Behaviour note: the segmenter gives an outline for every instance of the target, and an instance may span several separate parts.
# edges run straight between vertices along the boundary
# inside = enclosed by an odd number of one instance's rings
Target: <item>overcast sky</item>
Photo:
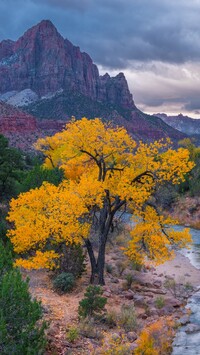
[[[200,0],[57,0],[0,0],[0,40],[9,38],[15,40],[29,28],[43,19],[50,19],[55,25],[60,33],[74,44],[80,46],[81,50],[87,52],[98,66],[101,74],[107,72],[113,76],[120,71],[124,71],[136,105],[144,111],[150,113],[165,112],[169,114],[181,112],[200,119]]]

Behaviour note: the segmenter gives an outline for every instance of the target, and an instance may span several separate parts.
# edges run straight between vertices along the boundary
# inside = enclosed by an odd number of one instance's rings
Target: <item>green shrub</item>
[[[16,355],[29,354],[34,355],[43,354],[46,343],[44,332],[46,326],[44,322],[39,325],[38,322],[41,318],[42,312],[40,303],[35,300],[32,300],[28,290],[28,280],[23,281],[19,270],[11,270],[2,276],[0,283],[0,353],[3,355]]]
[[[92,339],[101,340],[103,337],[103,333],[96,327],[95,320],[92,318],[85,318],[81,320],[79,327],[79,331],[81,335],[87,338]]]
[[[53,284],[54,288],[58,291],[65,292],[63,293],[70,292],[72,290],[75,285],[75,281],[74,276],[70,273],[64,273],[64,272],[54,278]]]
[[[128,265],[128,262],[126,261],[118,261],[116,264],[118,271],[118,272],[121,277],[123,273],[126,269]]]
[[[45,168],[41,165],[37,165],[33,167],[33,169],[26,172],[26,176],[24,177],[22,182],[21,185],[21,192],[26,192],[30,190],[31,189],[39,188],[43,183],[45,181],[57,186],[60,184],[63,179],[64,174],[62,169],[57,168],[49,169]]]
[[[131,261],[130,265],[132,269],[137,271],[141,271],[141,270],[143,266],[143,265],[135,261]]]
[[[130,287],[131,289],[132,284],[134,280],[134,278],[132,274],[127,274],[125,278],[126,280],[128,290]]]
[[[78,310],[79,316],[84,318],[88,316],[95,316],[95,314],[100,313],[103,311],[107,301],[107,298],[102,297],[103,291],[100,286],[95,286],[91,285],[87,287],[86,292],[84,295],[86,297],[80,301],[79,304],[79,308]]]
[[[71,342],[73,342],[78,338],[79,334],[79,329],[78,331],[77,327],[70,327],[70,329],[68,331],[66,336],[68,341]]]
[[[158,309],[160,309],[164,307],[165,305],[165,300],[162,296],[158,296],[155,300],[155,304]]]
[[[163,284],[165,288],[169,290],[171,294],[175,297],[179,297],[178,296],[180,289],[179,289],[180,287],[176,282],[174,279],[168,278],[164,281],[164,284]]]
[[[0,242],[0,281],[1,279],[1,278],[6,272],[11,270],[13,266],[13,262],[12,251],[10,244],[4,245],[1,239]]]
[[[6,200],[14,196],[16,197],[19,191],[20,181],[21,176],[25,167],[24,158],[19,150],[9,147],[8,139],[1,134],[0,135],[0,155],[1,159],[0,180],[0,191],[1,201]]]
[[[121,311],[118,316],[118,324],[123,327],[126,331],[131,331],[136,330],[137,326],[137,322],[135,310],[134,306],[130,305],[131,306],[125,305],[124,304],[121,308]]]
[[[72,275],[76,278],[82,277],[81,276],[85,270],[85,255],[84,255],[82,246],[79,243],[78,245],[74,244],[65,246],[67,245],[64,243],[60,245],[59,250],[55,250],[62,256],[58,258],[55,272],[65,273],[69,273],[74,274]]]
[[[115,310],[112,310],[106,314],[106,324],[107,324],[109,328],[112,328],[116,326],[117,324],[117,315]]]

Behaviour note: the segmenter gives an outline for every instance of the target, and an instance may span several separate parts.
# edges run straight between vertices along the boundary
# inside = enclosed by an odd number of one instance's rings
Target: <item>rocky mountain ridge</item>
[[[157,113],[159,114],[154,114],[159,117],[166,123],[176,129],[180,131],[189,135],[198,134],[200,134],[200,119],[195,119],[184,115],[180,113],[179,115],[175,116],[169,116],[163,113]]]
[[[180,131],[181,132],[190,136],[195,139],[195,143],[200,146],[200,119],[195,119],[184,115],[180,113],[179,115],[175,116],[169,116],[164,113],[159,113],[154,115],[162,119],[165,123],[169,125],[175,129]]]
[[[54,25],[48,20],[44,20],[30,29],[21,37],[16,42],[8,41],[1,41],[0,46],[0,92],[3,93],[14,90],[19,91],[29,88],[41,97],[47,94],[56,92],[61,89],[75,90],[97,101],[108,102],[112,104],[118,104],[123,107],[131,109],[135,107],[133,101],[132,96],[129,91],[127,83],[123,73],[119,73],[116,77],[112,78],[107,74],[100,76],[97,67],[87,53],[81,52],[79,47],[74,46],[69,40],[63,38],[58,32]]]
[[[170,127],[159,118],[144,114],[135,105],[124,74],[120,73],[112,78],[108,73],[100,77],[98,69],[88,54],[80,51],[79,47],[74,46],[68,39],[64,39],[58,32],[54,25],[48,20],[44,20],[27,31],[16,42],[9,40],[0,42],[0,100],[22,108],[32,116],[36,117],[40,120],[47,119],[41,123],[41,129],[48,129],[52,126],[54,121],[60,120],[65,122],[74,116],[78,119],[84,116],[89,118],[100,117],[104,120],[111,120],[115,124],[124,126],[135,139],[149,141],[169,136],[172,140],[176,141],[184,137],[184,134]]]

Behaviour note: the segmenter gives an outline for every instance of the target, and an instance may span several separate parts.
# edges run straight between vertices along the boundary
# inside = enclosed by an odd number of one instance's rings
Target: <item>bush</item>
[[[33,167],[33,169],[26,172],[26,175],[22,182],[21,187],[21,192],[26,192],[30,190],[31,189],[39,188],[43,183],[45,181],[57,186],[60,184],[63,179],[64,173],[62,169],[57,168],[49,169],[45,168],[42,166],[37,164],[37,165]]]
[[[12,250],[10,244],[8,244],[5,246],[2,241],[1,239],[0,242],[0,281],[1,279],[1,278],[4,274],[12,269],[13,265]]]
[[[105,306],[107,302],[107,298],[102,297],[103,291],[100,286],[95,286],[91,285],[87,287],[86,292],[84,295],[86,297],[80,301],[79,304],[79,308],[78,310],[79,316],[84,318],[88,316],[95,316],[97,312],[98,313],[101,313],[104,309]]]
[[[80,277],[85,270],[85,255],[84,255],[82,246],[79,243],[78,245],[74,244],[65,246],[67,245],[64,243],[60,245],[59,250],[55,250],[62,256],[57,260],[56,271],[57,272],[58,271],[62,273],[71,273],[76,278]]]
[[[24,158],[20,151],[14,148],[10,148],[8,143],[8,139],[4,137],[4,136],[0,134],[0,155],[1,159],[0,180],[0,190],[1,202],[3,198],[6,200],[13,196],[16,197],[19,192],[20,180],[23,173],[24,167],[25,169]]]
[[[74,342],[78,337],[79,336],[79,332],[77,328],[75,327],[71,327],[68,331],[66,336],[68,341],[70,342]]]
[[[164,287],[169,290],[172,295],[176,298],[181,300],[190,296],[193,289],[192,285],[189,283],[184,284],[180,283],[176,283],[175,279],[167,278],[164,283]]]
[[[121,311],[118,316],[118,321],[119,325],[123,327],[126,331],[131,331],[136,330],[137,326],[137,322],[135,310],[134,306],[123,305],[121,308]]]
[[[127,340],[125,336],[123,335],[113,334],[109,336],[102,345],[101,349],[99,353],[101,355],[129,355],[133,353],[130,348],[130,344],[127,344]]]
[[[19,270],[12,270],[3,275],[0,284],[0,353],[3,355],[7,355],[14,354],[12,355],[30,354],[34,355],[43,354],[46,343],[44,332],[46,326],[44,322],[40,325],[38,323],[42,315],[42,311],[40,303],[35,300],[32,300],[28,290],[28,280],[23,281]]]
[[[138,346],[135,350],[134,354],[136,355],[147,354],[160,355],[164,355],[171,354],[172,349],[171,344],[174,334],[174,324],[169,317],[165,319],[162,319],[158,321],[143,329],[140,335],[140,338],[136,341],[138,345]]]
[[[101,339],[103,338],[103,334],[96,326],[95,322],[93,318],[84,318],[86,319],[82,319],[80,323],[79,330],[81,335],[87,338],[100,340]]]
[[[162,296],[158,296],[155,300],[155,304],[158,309],[162,309],[165,305],[165,300]]]
[[[111,311],[106,314],[106,324],[107,324],[109,328],[112,328],[116,326],[117,324],[117,316],[116,311],[112,309]]]
[[[132,274],[127,274],[125,278],[126,280],[126,285],[128,289],[130,289],[134,280],[134,278]]]
[[[74,276],[70,273],[64,273],[64,272],[54,278],[53,284],[54,288],[58,291],[64,292],[64,293],[72,291],[72,290],[75,285],[75,281]]]
[[[126,269],[128,265],[128,261],[118,261],[116,265],[118,270],[119,275],[122,276],[123,273]]]
[[[143,265],[135,261],[132,261],[130,265],[133,270],[140,271],[142,270]]]

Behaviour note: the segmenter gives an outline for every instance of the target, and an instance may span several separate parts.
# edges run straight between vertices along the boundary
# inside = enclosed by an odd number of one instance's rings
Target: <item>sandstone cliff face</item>
[[[80,51],[79,47],[75,47],[71,42],[61,36],[51,22],[47,20],[43,20],[42,22],[28,30],[24,35],[15,42],[9,41],[2,41],[0,44],[0,93],[2,93],[14,90],[20,91],[28,88],[34,91],[40,96],[55,92],[61,89],[74,90],[95,100],[120,105],[125,108],[135,108],[132,97],[129,91],[125,77],[122,73],[113,78],[108,75],[100,77],[97,66],[93,63],[89,55]]]
[[[43,120],[41,121],[29,114],[13,106],[0,101],[0,133],[6,136],[9,140],[9,145],[15,147],[27,152],[33,153],[35,154],[34,144],[37,140],[39,138],[52,135],[58,131],[64,128],[64,121],[48,120]]]
[[[14,42],[10,40],[2,40],[4,41],[0,42],[0,62],[3,59],[5,59],[12,56],[14,48]]]
[[[0,104],[0,133],[13,132],[12,137],[13,145],[16,132],[21,132],[20,140],[28,137],[28,131],[33,132],[33,138],[50,130],[52,132],[62,129],[64,123],[73,116],[79,119],[84,116],[89,118],[100,117],[105,120],[111,120],[114,124],[123,125],[134,138],[138,140],[150,141],[168,136],[175,141],[184,137],[185,135],[164,123],[160,118],[147,116],[136,108],[124,74],[120,73],[113,78],[108,74],[100,76],[97,67],[87,53],[81,52],[79,47],[74,46],[69,40],[63,38],[52,23],[48,20],[44,20],[30,29],[15,42],[8,40],[0,42],[0,99],[17,106],[23,106],[23,110],[29,113],[28,115],[21,111],[12,111],[10,105],[5,115]],[[39,118],[36,123],[34,116]],[[24,142],[23,147],[28,148]]]
[[[37,127],[37,123],[36,119],[32,116],[22,111],[17,109],[12,106],[2,102],[0,102],[0,133],[5,134],[8,132],[13,132],[17,133],[18,132],[22,133],[31,132],[35,131]]]

